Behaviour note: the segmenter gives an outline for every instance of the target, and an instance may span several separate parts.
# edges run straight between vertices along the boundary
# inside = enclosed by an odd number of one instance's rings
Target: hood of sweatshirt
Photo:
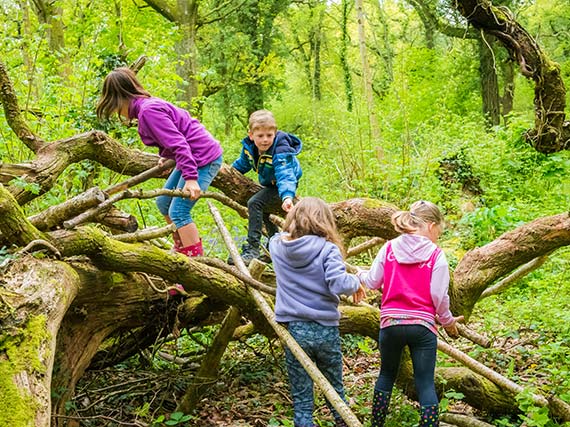
[[[327,241],[322,237],[314,235],[306,235],[293,240],[288,240],[283,238],[288,233],[279,233],[272,238],[270,244],[271,255],[282,259],[294,268],[301,268],[310,264],[321,252]]]
[[[426,261],[430,258],[434,251],[437,249],[437,245],[428,238],[423,236],[412,234],[404,234],[391,241],[392,250],[398,263],[405,264],[413,264]]]

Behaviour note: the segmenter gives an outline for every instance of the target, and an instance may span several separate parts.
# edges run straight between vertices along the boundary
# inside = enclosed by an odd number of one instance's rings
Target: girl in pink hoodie
[[[412,204],[409,211],[400,211],[393,214],[392,223],[401,236],[386,243],[378,253],[369,271],[359,273],[359,278],[368,288],[382,290],[379,344],[381,357],[381,370],[375,386],[372,411],[372,427],[384,427],[392,390],[399,368],[401,355],[405,346],[409,347],[413,364],[415,384],[421,406],[420,427],[439,426],[438,403],[434,381],[437,345],[437,333],[436,322],[442,325],[450,336],[454,338],[458,336],[456,321],[449,309],[449,270],[445,254],[435,243],[443,230],[444,218],[437,206],[429,201],[419,201]]]

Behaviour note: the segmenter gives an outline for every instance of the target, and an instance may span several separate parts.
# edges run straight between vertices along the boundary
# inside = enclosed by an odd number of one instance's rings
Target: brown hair
[[[413,233],[424,227],[431,222],[441,226],[444,222],[444,218],[438,206],[428,201],[420,200],[412,204],[409,211],[398,211],[393,214],[391,218],[392,223],[397,231],[400,233]]]
[[[323,237],[328,241],[338,246],[344,257],[344,245],[343,245],[338,232],[334,215],[331,209],[322,199],[313,197],[307,197],[300,200],[287,215],[283,228],[284,231],[289,232],[289,239],[296,239],[306,235],[315,235]]]
[[[136,97],[149,97],[151,96],[143,87],[138,80],[135,73],[130,69],[126,67],[121,67],[110,72],[105,79],[103,85],[102,93],[96,109],[96,114],[99,119],[108,119],[113,113],[119,113],[125,102],[130,102],[130,100]]]
[[[258,129],[264,128],[263,129],[267,128],[275,130],[277,129],[276,121],[271,111],[267,110],[257,110],[250,115],[249,120],[249,131],[252,132]]]

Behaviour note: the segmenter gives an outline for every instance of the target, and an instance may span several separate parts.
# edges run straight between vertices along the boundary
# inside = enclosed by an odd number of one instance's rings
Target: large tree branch
[[[547,56],[528,32],[517,22],[512,14],[506,7],[493,5],[489,0],[455,0],[455,6],[468,21],[475,27],[495,36],[507,49],[518,62],[523,75],[534,80],[535,84],[535,128],[528,131],[526,137],[536,150],[546,154],[556,152],[570,148],[570,122],[565,121],[566,89],[560,73],[560,67]]]
[[[156,165],[159,157],[153,154],[127,148],[111,138],[106,133],[98,131],[91,131],[45,145],[38,150],[36,159],[26,171],[25,179],[26,183],[36,185],[39,189],[38,193],[32,191],[29,186],[12,185],[9,189],[19,203],[23,204],[50,190],[64,170],[71,164],[88,159],[93,160],[116,172],[127,175],[136,175]]]
[[[452,300],[452,312],[469,315],[484,290],[495,281],[511,272],[518,267],[538,257],[543,256],[556,249],[570,244],[570,213],[564,213],[558,215],[540,218],[504,234],[492,242],[482,247],[472,250],[465,255],[455,270]]]
[[[455,26],[450,23],[439,18],[436,13],[429,6],[424,0],[407,0],[414,8],[420,17],[424,25],[428,25],[443,34],[449,37],[469,39],[474,39],[478,38],[478,34],[469,28],[464,28]]]
[[[15,92],[4,63],[0,60],[0,101],[3,105],[5,116],[10,127],[21,141],[31,150],[36,153],[46,142],[42,139],[33,133],[23,118]]]
[[[180,23],[181,19],[174,5],[169,4],[167,0],[143,0],[146,4],[169,21],[175,23]]]

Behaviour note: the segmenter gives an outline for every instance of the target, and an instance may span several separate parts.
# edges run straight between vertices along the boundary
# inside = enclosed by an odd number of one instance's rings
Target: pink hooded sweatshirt
[[[445,327],[453,323],[454,318],[449,308],[449,301],[448,290],[450,278],[448,264],[444,253],[428,237],[412,234],[404,234],[386,243],[381,249],[375,259],[369,271],[359,273],[359,279],[369,288],[382,290],[381,327],[391,326],[391,319],[406,319],[400,323],[425,323],[435,326],[430,330],[435,331],[436,317],[438,322]]]

